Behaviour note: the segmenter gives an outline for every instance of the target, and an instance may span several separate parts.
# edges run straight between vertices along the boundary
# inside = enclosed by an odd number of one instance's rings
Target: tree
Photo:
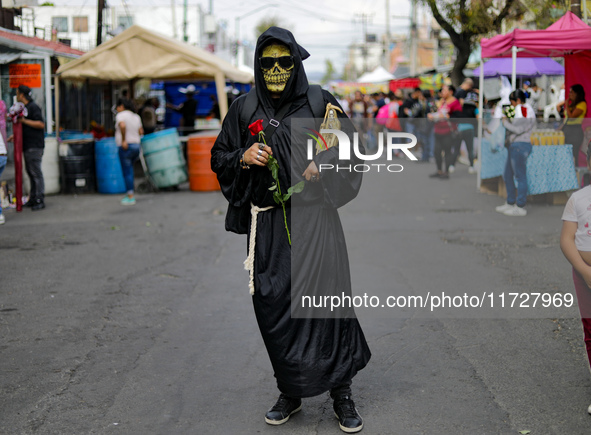
[[[561,16],[555,12],[568,9],[569,0],[419,0],[428,5],[435,19],[441,27],[449,36],[457,51],[457,54],[451,74],[452,83],[456,86],[460,85],[464,77],[463,70],[468,61],[469,57],[480,37],[498,34],[503,20],[520,20],[526,12],[532,14],[537,28],[544,29]]]
[[[538,29],[545,29],[562,16],[569,8],[572,0],[529,0],[523,4],[535,17],[535,22]]]
[[[462,0],[423,0],[430,8],[435,19],[441,27],[449,36],[451,41],[457,50],[457,54],[451,74],[452,83],[458,87],[464,78],[463,70],[477,41],[476,37],[500,30],[502,21],[509,17],[517,18],[517,16],[523,13],[516,0],[480,0],[476,1]]]
[[[336,73],[336,71],[332,62],[330,59],[325,59],[326,72],[321,80],[321,84],[325,84],[333,80]]]
[[[261,19],[257,24],[255,28],[255,39],[258,39],[259,36],[271,27],[275,26],[280,27],[287,28],[282,19],[277,16],[269,16]]]

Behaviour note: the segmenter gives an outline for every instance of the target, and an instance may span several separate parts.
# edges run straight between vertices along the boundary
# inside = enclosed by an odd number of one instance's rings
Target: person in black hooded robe
[[[211,166],[230,205],[226,220],[226,230],[249,234],[249,249],[254,252],[251,290],[256,318],[273,367],[280,395],[278,401],[266,414],[265,422],[275,425],[285,423],[291,415],[301,409],[301,398],[314,396],[330,391],[340,428],[349,433],[361,431],[363,424],[351,398],[351,380],[369,361],[371,354],[355,313],[348,309],[332,315],[293,315],[291,301],[303,294],[351,295],[349,264],[344,236],[337,210],[356,196],[361,186],[362,174],[354,171],[318,171],[319,165],[351,165],[359,162],[356,157],[346,161],[339,160],[338,145],[315,155],[311,163],[306,156],[306,133],[291,126],[314,118],[308,95],[308,82],[302,63],[310,54],[295,41],[291,32],[273,26],[258,38],[255,54],[255,89],[258,106],[248,121],[241,118],[247,97],[243,96],[233,102],[223,122],[222,129],[212,149]],[[287,205],[287,222],[292,234],[292,246],[288,240],[282,207],[276,204],[269,188],[275,183],[267,166],[269,154],[279,163],[279,180],[283,190],[306,179],[304,190],[292,196]],[[245,127],[262,118],[264,127],[285,108],[289,108],[266,145],[259,143],[258,136],[251,135]],[[267,73],[278,70],[290,72],[287,82],[278,86]],[[351,136],[355,128],[346,116],[336,111],[344,131]],[[322,91],[323,105],[341,106],[328,91]],[[271,60],[263,57],[281,58],[291,56],[293,68],[288,59],[279,59],[269,68]],[[254,219],[251,223],[251,207],[257,207]]]

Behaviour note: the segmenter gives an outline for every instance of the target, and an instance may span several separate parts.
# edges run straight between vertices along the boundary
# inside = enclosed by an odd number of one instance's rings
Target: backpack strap
[[[324,117],[326,109],[326,104],[322,93],[322,89],[320,85],[309,85],[307,93],[307,98],[313,114],[316,119]]]
[[[254,86],[246,95],[244,104],[240,113],[240,128],[241,134],[245,134],[248,129],[248,124],[250,120],[256,111],[258,104],[258,100]]]

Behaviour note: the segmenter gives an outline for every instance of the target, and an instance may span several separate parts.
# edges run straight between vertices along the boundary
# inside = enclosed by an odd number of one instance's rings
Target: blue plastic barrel
[[[94,136],[90,133],[84,133],[81,131],[69,130],[65,130],[60,132],[59,136],[61,141],[68,140],[79,140],[94,139]]]
[[[186,164],[182,152],[179,137],[176,129],[172,128],[145,135],[142,140],[141,145],[143,154],[150,177],[158,188],[175,186],[188,180]]]
[[[96,172],[98,193],[113,194],[125,193],[126,189],[119,156],[118,148],[115,142],[114,138],[105,138],[95,143],[95,152]]]

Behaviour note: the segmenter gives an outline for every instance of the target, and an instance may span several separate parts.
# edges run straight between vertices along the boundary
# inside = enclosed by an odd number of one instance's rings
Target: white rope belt
[[[249,244],[249,249],[248,256],[244,262],[245,270],[249,270],[249,284],[250,294],[254,296],[254,264],[255,248],[257,228],[257,217],[259,212],[266,211],[276,207],[274,206],[270,206],[261,208],[251,203],[251,224]]]

